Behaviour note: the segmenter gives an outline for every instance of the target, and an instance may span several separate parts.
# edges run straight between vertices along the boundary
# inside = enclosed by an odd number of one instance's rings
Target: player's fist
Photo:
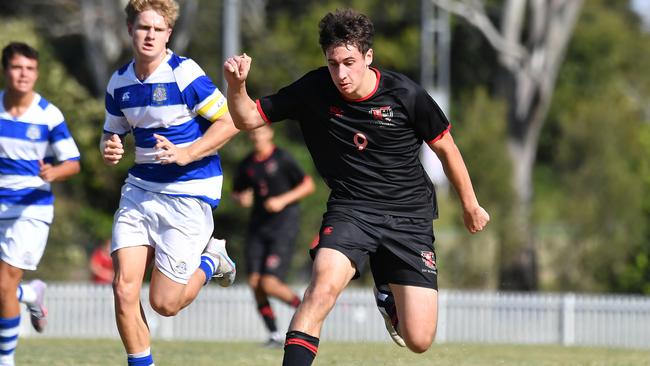
[[[286,207],[286,203],[279,197],[270,197],[264,202],[264,206],[267,212],[272,213],[276,213],[281,211]]]
[[[487,225],[490,220],[490,217],[486,210],[479,206],[473,208],[464,212],[464,222],[466,227],[470,233],[474,234],[483,230]]]
[[[234,85],[239,83],[243,83],[247,78],[248,74],[250,70],[252,60],[249,56],[244,53],[244,54],[238,56],[234,56],[227,59],[224,64],[224,76],[229,85]]]
[[[109,137],[104,139],[102,145],[102,155],[104,162],[108,165],[115,165],[119,163],[124,154],[124,150],[122,142],[120,138],[117,134],[113,134]]]
[[[45,181],[46,182],[52,182],[57,178],[56,171],[52,165],[48,163],[43,162],[43,160],[38,160],[39,166],[39,177]]]
[[[156,144],[154,147],[156,150],[156,160],[160,161],[163,164],[168,164],[175,163],[181,166],[185,166],[193,161],[186,148],[180,148],[170,141],[164,136],[157,134],[152,134],[156,140]]]

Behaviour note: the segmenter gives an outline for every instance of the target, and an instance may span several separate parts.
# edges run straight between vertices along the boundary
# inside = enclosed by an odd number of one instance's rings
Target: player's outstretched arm
[[[123,156],[124,152],[123,144],[121,138],[116,134],[104,133],[100,141],[100,150],[105,164],[110,165],[117,165]]]
[[[211,155],[223,146],[235,135],[240,131],[234,126],[230,113],[226,113],[212,123],[202,137],[190,145],[185,147],[179,147],[160,134],[153,134],[157,141],[155,148],[158,149],[157,159],[163,164],[169,164],[173,163],[182,166],[201,159],[206,156]]]
[[[469,232],[473,234],[482,231],[488,223],[490,219],[489,215],[479,204],[474,191],[469,174],[460,152],[450,133],[446,133],[440,139],[428,145],[436,154],[441,162],[446,175],[459,196],[464,213],[464,223]]]
[[[236,127],[241,130],[252,130],[266,123],[262,118],[257,109],[256,103],[250,98],[247,92],[245,82],[248,76],[250,70],[252,59],[244,53],[243,55],[230,57],[224,62],[224,76],[228,84],[227,95],[228,107],[233,120]]]

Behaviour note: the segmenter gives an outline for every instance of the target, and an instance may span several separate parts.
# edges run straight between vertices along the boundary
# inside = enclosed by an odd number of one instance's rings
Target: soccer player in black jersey
[[[233,188],[233,197],[241,206],[248,207],[253,206],[245,246],[245,254],[249,286],[253,291],[259,312],[270,334],[266,347],[282,347],[285,336],[278,332],[273,310],[268,297],[274,297],[295,308],[301,303],[300,299],[284,281],[286,273],[289,268],[299,227],[300,213],[298,201],[315,191],[312,178],[305,173],[289,153],[273,144],[273,129],[269,126],[262,126],[249,132],[249,137],[254,146],[253,150],[239,165]]]
[[[490,215],[478,204],[467,169],[450,133],[450,125],[440,108],[422,88],[401,74],[372,67],[373,51],[371,47],[374,31],[368,16],[346,9],[327,14],[319,23],[319,42],[326,58],[327,66],[311,71],[295,82],[279,90],[276,94],[253,101],[248,95],[245,85],[252,59],[245,54],[227,59],[223,69],[228,83],[228,105],[235,124],[239,129],[250,130],[267,123],[289,119],[297,120],[316,167],[331,190],[320,232],[320,241],[312,252],[314,259],[311,281],[293,318],[286,338],[283,365],[311,365],[317,351],[321,327],[341,291],[361,272],[368,256],[375,283],[376,300],[393,341],[418,353],[426,351],[433,342],[437,323],[437,271],[433,243],[432,219],[437,215],[434,189],[418,159],[418,152],[423,140],[435,152],[460,199],[466,228],[471,234],[484,230]]]

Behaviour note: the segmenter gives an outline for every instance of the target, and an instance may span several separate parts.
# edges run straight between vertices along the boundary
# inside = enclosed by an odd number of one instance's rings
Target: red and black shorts
[[[353,262],[356,268],[354,279],[358,278],[364,270],[366,259],[369,258],[372,275],[377,286],[392,283],[437,289],[437,271],[432,220],[427,218],[397,216],[386,214],[365,212],[348,208],[332,208],[324,214],[317,245],[311,251],[312,258],[316,256],[316,251],[321,248],[331,248],[343,253]]]
[[[289,217],[289,219],[277,220],[271,225],[264,227],[250,228],[246,239],[245,250],[246,268],[247,274],[256,273],[273,275],[284,281],[287,273],[290,267],[292,258],[295,251],[295,243],[298,233],[299,226],[297,219]]]

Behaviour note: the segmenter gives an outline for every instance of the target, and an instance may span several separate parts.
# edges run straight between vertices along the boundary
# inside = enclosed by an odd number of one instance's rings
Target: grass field
[[[340,343],[324,342],[320,348],[314,366],[337,365],[372,366],[404,365],[423,366],[560,366],[635,366],[650,365],[650,351],[596,348],[573,348],[557,346],[530,346],[453,344],[435,345],[425,354],[415,355],[390,343]],[[157,366],[192,366],[211,365],[252,366],[281,365],[282,350],[276,349],[272,350],[261,348],[258,344],[248,343],[176,342],[154,341],[153,352]],[[87,365],[98,366],[112,366],[127,365],[120,341],[113,340],[43,339],[20,339],[15,363],[20,366],[36,365],[55,366]]]

